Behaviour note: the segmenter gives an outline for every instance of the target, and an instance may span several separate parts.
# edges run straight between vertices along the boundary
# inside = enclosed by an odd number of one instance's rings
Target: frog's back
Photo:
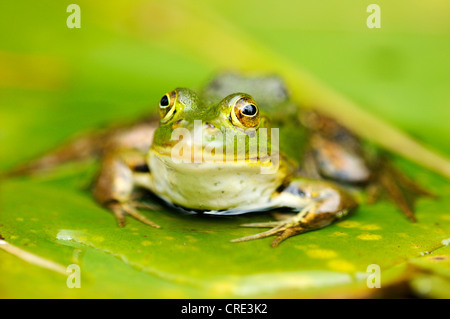
[[[287,88],[280,78],[272,75],[268,76],[252,75],[254,76],[244,76],[232,73],[225,73],[217,76],[207,84],[203,92],[203,97],[212,103],[217,103],[225,97],[234,93],[247,93],[253,97],[262,111],[270,114],[276,112],[279,107],[289,102],[289,96]]]

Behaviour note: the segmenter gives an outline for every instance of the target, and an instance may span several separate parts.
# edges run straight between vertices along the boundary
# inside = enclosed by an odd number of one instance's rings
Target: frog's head
[[[201,97],[191,90],[184,88],[178,88],[165,94],[161,99],[159,104],[160,124],[154,135],[152,149],[161,155],[179,157],[185,161],[193,160],[198,162],[200,155],[200,162],[214,158],[214,161],[225,159],[229,160],[230,152],[234,153],[234,160],[253,159],[260,159],[258,146],[262,142],[266,143],[264,148],[267,152],[271,149],[270,126],[269,120],[262,115],[256,102],[250,95],[243,93],[236,93],[228,95],[218,103]]]

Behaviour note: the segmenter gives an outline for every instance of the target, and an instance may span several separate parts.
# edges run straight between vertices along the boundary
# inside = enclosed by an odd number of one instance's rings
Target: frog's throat
[[[241,161],[225,162],[220,163],[212,162],[191,163],[191,162],[179,162],[168,154],[163,155],[152,149],[148,155],[148,164],[151,174],[150,185],[149,189],[166,201],[190,209],[213,211],[236,209],[249,211],[266,207],[270,204],[270,198],[287,177],[285,168],[269,161],[265,163],[250,163]]]

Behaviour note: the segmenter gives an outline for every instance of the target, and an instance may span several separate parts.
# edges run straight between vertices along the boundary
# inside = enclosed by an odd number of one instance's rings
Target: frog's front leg
[[[327,226],[336,220],[345,216],[352,210],[357,207],[357,203],[349,193],[328,182],[300,179],[296,179],[290,183],[290,185],[281,192],[274,195],[273,200],[276,206],[283,207],[291,207],[299,211],[295,216],[279,221],[264,223],[245,224],[240,226],[247,227],[270,227],[271,229],[265,232],[233,240],[231,242],[240,242],[263,238],[271,236],[276,236],[271,245],[275,247],[284,240],[292,236]]]
[[[114,213],[118,224],[122,228],[125,224],[125,216],[129,215],[142,222],[148,225],[156,228],[160,228],[160,226],[149,220],[135,209],[137,207],[144,207],[139,203],[134,201],[132,197],[136,182],[136,175],[145,174],[150,174],[143,154],[133,150],[116,150],[108,152],[103,158],[101,170],[94,185],[93,194],[95,199],[102,205]]]

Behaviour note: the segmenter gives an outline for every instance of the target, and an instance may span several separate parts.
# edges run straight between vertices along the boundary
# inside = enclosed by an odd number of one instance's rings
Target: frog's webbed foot
[[[147,210],[160,210],[161,208],[161,206],[153,204],[140,202],[141,201],[131,201],[130,204],[135,208],[139,208]]]
[[[272,247],[276,247],[283,241],[292,236],[325,227],[332,223],[335,220],[346,216],[348,212],[355,208],[357,205],[353,198],[347,193],[339,188],[327,182],[302,180],[294,180],[283,192],[278,195],[282,202],[298,203],[298,207],[303,207],[298,214],[276,221],[264,223],[255,223],[240,225],[244,227],[264,228],[269,226],[270,230],[257,234],[232,240],[232,242],[241,242],[275,236],[271,244]]]
[[[114,202],[106,206],[111,210],[116,218],[119,227],[124,227],[126,223],[125,218],[126,215],[129,215],[145,224],[155,228],[160,228],[160,226],[148,219],[134,208],[137,207],[131,203],[124,203]]]
[[[435,196],[423,188],[393,166],[385,159],[383,159],[376,178],[368,187],[368,202],[371,203],[376,202],[383,193],[394,202],[394,203],[411,222],[416,222],[416,219],[414,215],[414,203],[420,196],[434,198]]]
[[[262,223],[253,225],[249,224],[240,226],[245,227],[271,227],[275,225],[276,226],[267,231],[252,235],[232,240],[230,241],[234,243],[248,241],[252,240],[265,238],[267,237],[276,236],[272,242],[270,246],[275,247],[284,240],[292,236],[309,231],[299,225],[279,222],[275,223],[268,223]]]
[[[300,234],[312,229],[312,225],[307,225],[309,224],[306,218],[308,214],[315,214],[315,205],[310,205],[305,208],[298,214],[293,217],[285,219],[281,221],[270,222],[262,223],[256,223],[244,224],[240,227],[260,228],[264,228],[268,227],[271,228],[270,230],[253,235],[248,236],[232,240],[231,242],[241,242],[264,238],[274,236],[276,236],[272,242],[270,246],[275,247],[280,243],[286,239],[295,235]]]

